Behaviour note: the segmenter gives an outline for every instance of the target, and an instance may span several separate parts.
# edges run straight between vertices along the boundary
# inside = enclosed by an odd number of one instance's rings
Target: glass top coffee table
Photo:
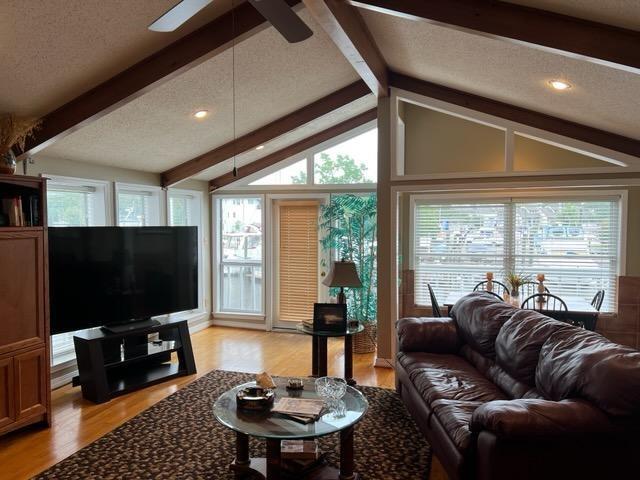
[[[327,355],[327,338],[332,337],[344,337],[344,377],[348,384],[352,386],[357,383],[353,378],[353,347],[352,336],[363,331],[365,327],[360,323],[356,326],[352,327],[348,327],[346,331],[337,332],[327,331],[320,331],[314,330],[303,323],[297,325],[297,330],[308,335],[312,335],[312,376],[317,377],[328,376]]]
[[[353,444],[354,426],[362,419],[368,408],[368,402],[360,392],[349,386],[343,398],[322,414],[319,420],[306,425],[287,418],[276,413],[244,411],[236,409],[236,395],[239,390],[249,386],[255,386],[255,381],[235,387],[222,394],[214,403],[213,412],[216,419],[223,425],[236,432],[236,457],[230,467],[237,478],[263,478],[270,480],[285,478],[307,478],[289,474],[283,471],[280,455],[280,441],[290,439],[305,439],[310,440],[334,433],[340,433],[340,470],[323,464],[309,473],[309,478],[318,479],[357,479],[358,475],[354,473],[354,448]],[[284,397],[293,397],[315,399],[321,398],[315,391],[314,380],[305,380],[304,390],[292,391],[286,389],[284,380],[276,378],[275,400]],[[267,439],[267,458],[249,458],[249,436]]]

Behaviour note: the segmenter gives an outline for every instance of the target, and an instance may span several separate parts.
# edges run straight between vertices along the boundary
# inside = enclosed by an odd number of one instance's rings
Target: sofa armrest
[[[432,318],[422,318],[409,317],[400,319],[397,323],[398,347],[398,351],[403,352],[457,353],[461,345],[461,341],[458,335],[455,322],[450,317]]]
[[[470,430],[475,433],[479,433],[484,430],[488,430],[500,438],[523,438],[563,436],[590,434],[599,434],[614,433],[620,430],[605,413],[593,405],[583,400],[571,400],[553,401],[537,399],[518,399],[509,401],[494,401],[483,404],[474,411],[470,423]]]

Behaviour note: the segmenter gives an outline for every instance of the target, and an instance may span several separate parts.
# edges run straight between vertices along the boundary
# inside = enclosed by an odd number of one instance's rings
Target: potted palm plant
[[[377,340],[377,324],[376,319],[377,297],[376,251],[377,247],[377,233],[376,229],[377,203],[375,194],[360,195],[350,194],[335,194],[327,205],[322,206],[319,224],[320,229],[326,233],[321,240],[323,250],[332,252],[335,257],[354,261],[362,284],[361,288],[351,290],[347,296],[348,320],[356,320],[364,325],[364,331],[354,336],[354,353],[366,353],[375,351]],[[332,296],[338,291],[331,291]]]
[[[24,118],[18,117],[13,114],[4,114],[0,116],[0,173],[9,174],[15,173],[16,165],[16,157],[13,148],[18,147],[20,151],[24,151],[26,139],[40,126],[40,120],[31,118]]]

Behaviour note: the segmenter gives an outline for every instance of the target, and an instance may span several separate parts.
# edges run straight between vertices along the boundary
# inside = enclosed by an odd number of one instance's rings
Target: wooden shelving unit
[[[0,435],[24,426],[36,423],[50,424],[50,347],[49,324],[47,229],[46,216],[46,179],[39,177],[0,175],[0,386]]]
[[[97,403],[105,402],[114,397],[179,376],[194,374],[196,370],[188,328],[187,320],[160,319],[157,325],[149,326],[140,329],[116,333],[105,331],[101,329],[88,329],[74,333],[74,342],[79,372],[79,376],[73,379],[73,384],[81,386],[84,399]],[[159,333],[160,341],[149,341],[149,335]],[[173,353],[177,353],[178,363],[171,363]]]

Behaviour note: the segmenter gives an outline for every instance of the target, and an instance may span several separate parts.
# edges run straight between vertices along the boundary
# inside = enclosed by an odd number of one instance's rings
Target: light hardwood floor
[[[79,388],[72,388],[69,384],[52,392],[53,424],[50,429],[36,428],[14,433],[0,438],[0,479],[5,480],[27,479],[53,465],[89,444],[162,399],[214,369],[245,372],[267,371],[275,375],[288,376],[305,376],[310,373],[311,341],[309,336],[303,335],[217,327],[210,327],[191,336],[198,370],[196,375],[174,379],[115,399],[109,402],[98,405],[83,400]],[[358,384],[394,388],[394,374],[392,369],[373,367],[374,354],[354,355],[354,376]],[[343,370],[343,341],[339,339],[329,339],[329,374],[341,374]],[[435,458],[430,480],[444,480],[446,476]]]

